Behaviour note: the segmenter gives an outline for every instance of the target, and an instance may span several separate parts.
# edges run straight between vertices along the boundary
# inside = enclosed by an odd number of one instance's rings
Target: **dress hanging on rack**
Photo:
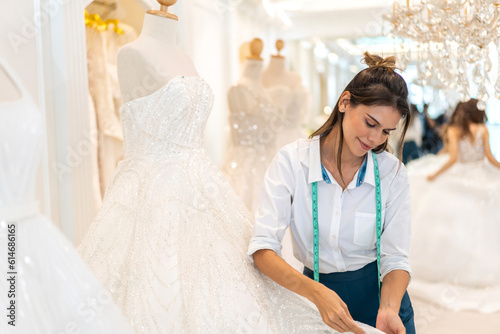
[[[2,271],[0,306],[4,313],[0,326],[0,333],[17,333],[36,334],[77,332],[83,334],[134,333],[133,329],[111,298],[108,292],[86,266],[73,246],[50,220],[40,213],[35,194],[37,173],[40,163],[44,131],[41,113],[21,82],[0,57],[0,68],[6,69],[8,74],[22,93],[22,97],[14,101],[0,103],[0,247],[4,252],[0,260]],[[13,260],[9,260],[6,252],[10,248]],[[14,293],[8,297],[9,289]]]
[[[116,57],[119,48],[135,39],[137,35],[133,28],[116,20],[103,21],[97,14],[92,15],[86,14],[87,52],[89,84],[89,91],[92,99],[95,112],[95,126],[96,131],[92,133],[98,143],[97,156],[92,159],[97,161],[97,168],[94,172],[94,179],[99,178],[99,198],[95,203],[99,203],[114,173],[116,167],[123,155],[123,135],[121,126],[119,110],[121,106],[121,100],[117,78]],[[93,119],[91,114],[91,128]]]

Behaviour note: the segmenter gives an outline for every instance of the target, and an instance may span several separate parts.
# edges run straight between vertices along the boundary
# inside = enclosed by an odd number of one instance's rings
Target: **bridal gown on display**
[[[426,176],[438,170],[448,159],[448,155],[438,156],[430,155],[413,161],[407,165],[410,182],[412,201],[412,245],[410,255],[413,272],[413,279],[410,288],[411,294],[432,301],[454,310],[475,310],[488,313],[500,311],[500,171],[485,159],[482,138],[483,133],[480,129],[473,141],[466,138],[460,140],[458,161],[454,165],[431,182],[426,180]]]
[[[279,149],[277,143],[278,137],[285,127],[285,117],[282,109],[276,108],[272,101],[254,92],[252,87],[236,86],[231,88],[228,94],[231,94],[231,89],[241,89],[248,98],[240,103],[229,104],[231,108],[229,120],[231,134],[230,140],[223,164],[223,171],[234,189],[251,212],[256,209],[265,173],[272,159]]]
[[[153,94],[124,103],[121,110],[124,133],[124,156],[106,193],[102,207],[79,250],[96,275],[112,292],[114,300],[119,304],[138,332],[151,334],[162,333],[337,333],[324,324],[314,306],[305,299],[277,285],[258,270],[245,255],[251,235],[252,223],[250,214],[224,177],[203,151],[204,128],[213,102],[213,95],[208,85],[202,78],[194,76],[176,76]],[[379,331],[365,327],[368,334]]]
[[[0,248],[2,252],[0,263],[2,278],[0,282],[2,318],[0,325],[0,333],[44,334],[51,333],[83,333],[88,334],[103,333],[134,333],[133,329],[120,310],[113,302],[111,297],[83,262],[75,248],[49,220],[40,213],[35,198],[36,178],[41,156],[42,140],[42,116],[35,104],[13,74],[9,75],[22,93],[22,98],[9,102],[0,102]],[[8,324],[12,319],[7,317],[7,307],[15,300],[15,327]],[[15,263],[7,261],[8,245],[15,254]],[[6,280],[14,276],[15,288]],[[15,296],[8,298],[7,291],[14,291]]]
[[[283,115],[283,121],[282,130],[277,135],[277,142],[276,144],[278,149],[301,138],[308,138],[308,133],[302,126],[302,124],[308,115],[310,102],[310,98],[308,90],[304,87],[300,86],[292,90],[287,86],[281,85],[277,85],[267,88],[275,106],[281,110],[280,115]]]

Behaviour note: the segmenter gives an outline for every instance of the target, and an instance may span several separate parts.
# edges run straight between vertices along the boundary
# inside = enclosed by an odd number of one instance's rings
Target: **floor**
[[[417,298],[412,297],[412,302],[415,314],[416,334],[500,334],[500,312],[489,314],[485,314],[468,311],[455,312],[447,310],[440,306],[428,303]]]

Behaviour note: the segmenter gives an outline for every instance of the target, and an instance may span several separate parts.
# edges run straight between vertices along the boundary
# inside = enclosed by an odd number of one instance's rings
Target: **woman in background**
[[[477,99],[472,99],[465,103],[459,103],[445,133],[447,154],[440,159],[428,160],[425,166],[417,160],[407,165],[409,175],[412,200],[412,246],[410,255],[414,276],[411,289],[412,295],[440,303],[453,310],[477,310],[485,312],[500,311],[500,225],[497,220],[500,215],[500,164],[491,153],[485,112],[477,108]],[[449,294],[451,285],[456,293],[451,300]]]

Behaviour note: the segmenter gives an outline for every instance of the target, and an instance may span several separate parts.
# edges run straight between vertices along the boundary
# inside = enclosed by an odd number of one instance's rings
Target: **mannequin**
[[[290,71],[286,69],[285,57],[279,54],[284,46],[284,42],[281,40],[277,40],[276,45],[277,51],[278,49],[278,54],[272,56],[268,67],[264,72],[262,76],[262,82],[265,87],[269,87],[279,85],[283,85],[288,87],[293,90],[301,86],[302,79],[299,75]]]
[[[21,98],[22,96],[21,92],[12,79],[4,69],[0,66],[0,87],[3,87],[0,90],[0,102],[14,101]]]
[[[263,48],[263,41],[257,38],[249,42],[250,54],[243,63],[241,75],[236,86],[231,87],[228,92],[228,101],[230,110],[229,121],[231,128],[231,140],[223,164],[223,170],[235,190],[252,213],[256,207],[261,185],[263,181],[265,171],[273,156],[276,152],[276,135],[281,129],[281,121],[276,109],[273,104],[270,96],[261,81],[263,61],[260,55]]]
[[[177,46],[176,41],[178,26],[178,19],[175,15],[168,13],[168,7],[175,4],[177,0],[157,0],[161,5],[160,10],[149,10],[145,16],[141,35],[134,41],[121,48],[117,57],[118,77],[122,99],[124,103],[134,99],[149,95],[162,87],[173,78],[179,76],[199,76],[190,58]]]
[[[268,93],[283,119],[283,129],[276,134],[276,145],[278,149],[300,138],[307,138],[308,134],[302,127],[303,119],[308,115],[310,108],[311,100],[309,92],[302,85],[302,80],[299,75],[286,69],[285,57],[280,54],[284,46],[284,42],[281,39],[276,41],[277,54],[272,56],[268,67],[262,75],[262,83],[267,89]],[[282,255],[286,262],[302,273],[303,267],[301,262],[294,257],[292,243],[291,231],[288,228],[282,241]]]

